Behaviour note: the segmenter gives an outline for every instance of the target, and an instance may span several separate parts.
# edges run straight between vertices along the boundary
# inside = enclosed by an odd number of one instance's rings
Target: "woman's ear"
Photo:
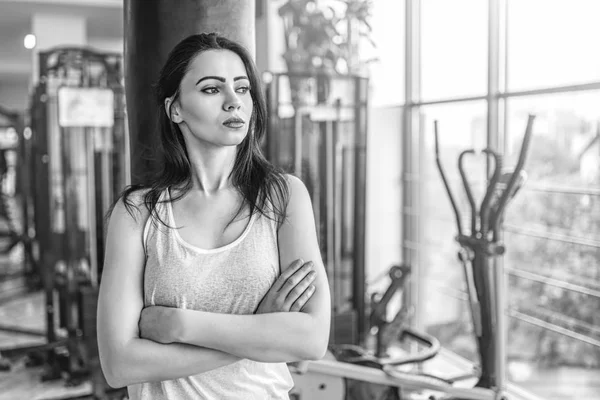
[[[165,111],[170,120],[175,123],[179,123],[183,122],[177,102],[173,102],[173,97],[167,97],[164,102],[165,107]]]

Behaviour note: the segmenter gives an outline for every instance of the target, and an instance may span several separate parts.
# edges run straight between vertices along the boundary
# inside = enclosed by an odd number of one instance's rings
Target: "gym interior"
[[[0,0],[0,400],[125,399],[126,391],[108,386],[100,368],[96,332],[96,310],[103,265],[105,215],[112,202],[133,179],[143,157],[139,150],[156,142],[147,132],[155,121],[144,100],[172,44],[193,33],[216,30],[243,42],[253,53],[268,101],[269,127],[262,149],[271,162],[302,179],[311,195],[319,243],[331,290],[332,319],[328,355],[301,368],[289,365],[294,382],[291,400],[440,399],[600,399],[600,108],[600,52],[592,51],[600,34],[600,2],[577,0]]]

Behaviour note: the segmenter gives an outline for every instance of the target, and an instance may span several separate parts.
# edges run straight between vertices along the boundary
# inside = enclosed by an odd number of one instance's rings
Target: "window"
[[[600,192],[600,58],[594,48],[600,29],[594,19],[600,12],[600,2],[589,0],[508,0],[470,1],[414,0],[411,4],[415,6],[412,50],[406,54],[407,71],[420,81],[420,91],[407,94],[407,109],[413,117],[404,134],[411,139],[402,156],[410,163],[403,178],[404,188],[417,194],[406,199],[403,205],[403,219],[408,226],[403,239],[404,257],[419,268],[417,319],[421,327],[436,335],[446,347],[476,362],[477,355],[467,303],[462,269],[457,259],[456,228],[453,214],[435,164],[433,144],[433,121],[438,119],[442,160],[460,208],[464,211],[463,227],[468,231],[469,221],[464,193],[457,171],[457,160],[460,150],[490,146],[503,153],[505,168],[514,167],[529,113],[536,116],[527,166],[528,180],[507,210],[504,241],[507,251],[502,259],[507,279],[508,315],[507,372],[509,381],[545,399],[600,398],[597,378],[600,373]],[[485,183],[483,157],[474,157],[465,164],[477,198],[481,199]],[[488,23],[498,28],[499,41],[488,40]],[[497,65],[488,65],[488,45],[492,54],[497,54]],[[498,5],[498,11],[488,16],[489,5]]]
[[[487,86],[486,74],[487,54],[487,2],[479,0],[421,0],[421,41],[422,63],[421,78],[422,91],[421,96],[425,100],[471,96],[486,94]]]
[[[600,52],[594,50],[596,43],[595,38],[600,37],[600,26],[596,18],[600,13],[600,2],[593,0],[556,0],[552,1],[542,0],[509,0],[508,5],[507,36],[508,46],[507,50],[508,86],[509,91],[517,91],[555,86],[565,86],[600,80]]]

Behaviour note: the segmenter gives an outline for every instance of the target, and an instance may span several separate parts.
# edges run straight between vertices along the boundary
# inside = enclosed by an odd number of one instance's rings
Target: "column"
[[[169,52],[179,41],[192,34],[214,31],[242,43],[254,54],[255,44],[255,0],[178,0],[175,7],[173,0],[124,0],[125,34],[125,75],[127,106],[131,149],[132,183],[139,183],[143,178],[143,173],[151,168],[153,161],[145,158],[147,151],[158,145],[158,137],[156,127],[156,108],[152,85],[157,80],[159,71],[166,59]]]

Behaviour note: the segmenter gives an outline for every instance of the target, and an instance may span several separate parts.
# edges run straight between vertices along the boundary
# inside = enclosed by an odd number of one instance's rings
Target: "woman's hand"
[[[139,324],[140,338],[151,340],[160,343],[165,344],[177,342],[182,329],[177,308],[164,307],[160,306],[150,306],[144,308],[141,313]]]
[[[294,261],[280,276],[274,283],[261,301],[255,313],[257,314],[278,312],[301,311],[304,306],[315,292],[315,288],[312,284],[316,274],[312,268],[312,262],[305,263],[300,259]]]

